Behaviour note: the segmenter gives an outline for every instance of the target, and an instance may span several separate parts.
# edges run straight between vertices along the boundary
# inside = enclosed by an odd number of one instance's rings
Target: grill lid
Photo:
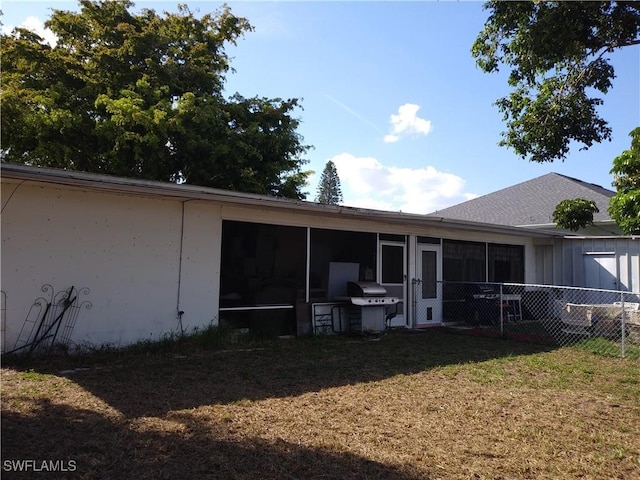
[[[350,297],[382,297],[386,296],[386,289],[378,283],[374,282],[369,282],[364,281],[360,282],[347,282],[347,295]]]

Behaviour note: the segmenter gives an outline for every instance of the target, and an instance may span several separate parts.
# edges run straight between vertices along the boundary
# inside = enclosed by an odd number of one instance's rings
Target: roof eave
[[[317,215],[363,219],[416,226],[438,226],[455,228],[459,230],[488,232],[530,237],[563,237],[553,232],[539,232],[514,227],[451,219],[432,215],[425,215],[322,204],[300,200],[224,190],[188,184],[181,184],[112,176],[101,174],[7,163],[2,163],[0,167],[0,175],[5,178],[9,178],[21,181],[37,182],[83,188],[111,193],[142,196],[183,201],[195,200],[214,201],[225,204],[259,206],[305,212]]]

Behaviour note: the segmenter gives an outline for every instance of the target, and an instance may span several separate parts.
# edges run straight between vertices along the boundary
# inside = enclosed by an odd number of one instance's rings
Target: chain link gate
[[[640,359],[640,293],[572,287],[505,283],[442,282],[442,314],[444,325],[453,328],[491,336],[507,337],[511,339],[564,346],[575,345],[600,354]]]

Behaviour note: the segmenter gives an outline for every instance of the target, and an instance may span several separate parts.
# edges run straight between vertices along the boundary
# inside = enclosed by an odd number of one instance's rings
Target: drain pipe
[[[17,191],[27,180],[22,180],[14,189],[9,196],[6,201],[2,206],[0,213],[3,213],[5,209],[11,200],[13,196]]]
[[[182,264],[183,258],[183,246],[184,234],[185,212],[185,203],[191,200],[186,200],[181,203],[182,210],[181,213],[181,224],[180,233],[179,254],[177,295],[176,311],[178,322],[178,326],[180,329],[181,334],[184,334],[184,329],[182,321],[182,316],[185,312],[180,308],[181,292]]]

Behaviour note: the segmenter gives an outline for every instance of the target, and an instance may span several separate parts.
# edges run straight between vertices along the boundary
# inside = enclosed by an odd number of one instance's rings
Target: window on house
[[[376,234],[372,233],[319,229],[312,228],[311,232],[310,255],[310,288],[328,291],[329,274],[330,262],[354,263],[359,265],[358,280],[375,280],[376,262]]]
[[[486,282],[486,248],[484,243],[449,240],[443,240],[443,280],[447,281],[470,282]]]
[[[387,245],[382,245],[382,266],[381,275],[383,284],[403,284],[404,280],[404,245]]]
[[[222,235],[221,290],[221,306],[253,305],[265,303],[289,303],[293,301],[296,290],[304,289],[306,278],[306,232],[305,228],[230,221],[224,221]]]
[[[524,283],[524,247],[520,245],[488,244],[488,273],[490,282],[498,282],[502,283],[507,282],[520,283]]]

